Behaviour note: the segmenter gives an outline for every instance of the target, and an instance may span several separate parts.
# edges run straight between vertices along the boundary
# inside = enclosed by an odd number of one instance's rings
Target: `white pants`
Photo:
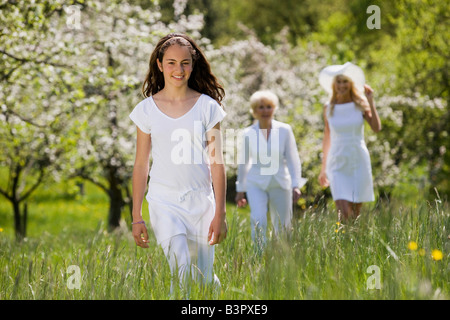
[[[220,282],[213,272],[214,254],[214,246],[212,246],[207,243],[204,244],[188,239],[185,234],[178,234],[162,242],[161,245],[169,264],[172,275],[173,277],[176,273],[181,287],[188,285],[189,278],[191,278],[195,281],[200,281],[203,283],[210,283],[214,281],[214,283],[220,286]],[[173,280],[171,283],[171,292],[173,292]]]
[[[266,242],[267,216],[267,212],[269,208],[272,225],[273,225],[274,230],[276,236],[283,230],[289,229],[292,224],[292,207],[293,203],[292,196],[292,190],[288,189],[283,189],[276,180],[272,178],[267,188],[263,190],[257,186],[250,184],[247,187],[247,197],[251,212],[251,234],[252,240],[256,243],[258,247],[262,247]]]

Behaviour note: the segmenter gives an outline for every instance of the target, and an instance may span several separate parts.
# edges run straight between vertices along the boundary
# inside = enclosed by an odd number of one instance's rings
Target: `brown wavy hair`
[[[165,85],[163,73],[159,70],[157,62],[158,60],[162,63],[163,57],[167,49],[171,46],[176,44],[188,47],[192,57],[193,63],[193,70],[188,81],[188,86],[192,89],[204,94],[208,95],[220,104],[225,95],[225,91],[222,86],[212,72],[209,64],[204,54],[196,43],[187,35],[180,33],[171,33],[160,39],[150,57],[148,73],[142,87],[142,92],[145,98],[155,94],[163,89]]]

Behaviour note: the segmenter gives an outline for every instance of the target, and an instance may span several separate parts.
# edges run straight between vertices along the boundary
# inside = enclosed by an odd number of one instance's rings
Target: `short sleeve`
[[[214,99],[210,98],[209,98],[205,104],[204,107],[204,119],[205,131],[208,131],[212,129],[218,122],[222,121],[225,116],[226,116],[226,112],[223,109]]]
[[[130,114],[129,116],[131,120],[135,123],[140,130],[147,134],[150,134],[151,132],[149,117],[149,106],[146,100],[144,100],[137,104],[136,106]]]

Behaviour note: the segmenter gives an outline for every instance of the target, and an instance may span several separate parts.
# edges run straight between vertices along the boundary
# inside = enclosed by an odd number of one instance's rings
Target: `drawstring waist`
[[[158,200],[158,199],[162,200],[162,197],[166,199],[171,199],[176,201],[180,203],[184,202],[187,198],[202,193],[208,196],[212,191],[212,187],[207,187],[209,186],[203,187],[195,188],[183,191],[179,191],[172,187],[158,183],[149,183],[148,197]]]
[[[212,190],[212,188],[209,188],[205,187],[203,188],[197,188],[186,191],[179,196],[179,202],[181,202],[185,201],[188,196],[192,196],[196,194],[201,193],[209,194]]]

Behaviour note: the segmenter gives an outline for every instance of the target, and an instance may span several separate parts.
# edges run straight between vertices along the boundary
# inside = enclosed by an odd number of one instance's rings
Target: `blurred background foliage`
[[[17,237],[25,234],[27,202],[37,188],[58,181],[90,181],[104,191],[109,200],[108,223],[111,229],[118,226],[130,203],[130,182],[134,153],[134,128],[127,115],[141,98],[140,88],[152,49],[159,37],[174,31],[187,32],[199,42],[209,59],[214,72],[224,84],[227,93],[225,105],[228,114],[224,128],[240,129],[250,124],[248,98],[256,89],[271,89],[280,96],[281,105],[276,117],[293,125],[303,164],[304,177],[310,178],[298,206],[303,209],[329,197],[329,191],[320,189],[317,179],[321,159],[322,107],[328,98],[317,82],[318,72],[327,65],[352,61],[364,69],[367,81],[375,90],[375,99],[384,127],[378,135],[366,130],[366,140],[371,154],[375,184],[380,198],[399,197],[406,201],[419,196],[434,198],[437,190],[442,198],[450,196],[449,139],[449,22],[448,1],[414,0],[385,1],[353,0],[244,0],[154,0],[105,1],[101,0],[15,1],[2,0],[0,4],[0,110],[0,187],[1,201],[11,202]],[[380,8],[380,29],[369,29],[367,22],[373,13],[366,11],[371,4]],[[231,161],[228,166],[229,201],[234,198],[235,165]]]

